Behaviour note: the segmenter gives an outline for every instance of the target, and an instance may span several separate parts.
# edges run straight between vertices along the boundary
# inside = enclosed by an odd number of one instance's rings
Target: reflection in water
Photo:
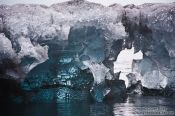
[[[64,103],[58,103],[57,106],[57,116],[112,116],[114,115],[112,109],[112,105],[111,105],[104,103],[96,103],[80,102],[68,102]]]
[[[152,116],[152,115],[156,116],[155,113],[158,116],[162,115],[163,112],[165,116],[174,116],[175,106],[175,100],[169,98],[157,97],[135,97],[137,96],[131,97],[130,95],[125,102],[116,103],[112,102],[98,103],[92,103],[85,101],[78,101],[70,102],[70,101],[55,103],[36,104],[20,105],[13,105],[6,107],[6,111],[4,105],[2,110],[0,114],[0,116],[143,116],[143,112],[146,116]],[[157,114],[160,113],[162,114]],[[150,114],[148,115],[145,114]]]
[[[90,112],[89,114],[90,110],[90,105],[86,102],[68,102],[64,103],[65,102],[61,103],[58,103],[57,106],[57,116],[89,116]]]
[[[175,101],[172,99],[160,97],[155,96],[153,97],[149,96],[143,97],[135,96],[133,97],[128,97],[127,101],[124,103],[115,103],[113,107],[113,111],[115,116],[144,116],[142,115],[151,116],[158,116],[162,115],[167,116],[174,116],[175,114]]]
[[[93,103],[95,104],[91,104],[90,111],[90,116],[113,116],[112,107],[112,105],[104,103]]]

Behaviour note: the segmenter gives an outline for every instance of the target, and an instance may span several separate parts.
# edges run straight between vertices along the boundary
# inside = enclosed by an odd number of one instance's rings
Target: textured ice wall
[[[143,85],[148,88],[163,88],[166,86],[174,86],[174,62],[174,46],[175,28],[175,24],[174,20],[175,16],[175,3],[165,4],[155,4],[149,3],[151,4],[145,4],[137,6],[131,5],[129,5],[125,6],[125,17],[123,21],[124,25],[126,25],[126,30],[129,32],[130,36],[130,41],[134,41],[135,52],[139,51],[140,49],[143,53],[144,57],[143,56],[143,60],[140,65],[139,63],[140,68],[140,72],[142,80]]]
[[[19,4],[10,6],[6,5],[0,5],[0,31],[10,42],[12,46],[8,46],[15,52],[18,62],[17,64],[22,65],[22,68],[25,73],[27,73],[38,64],[43,62],[48,59],[47,52],[48,48],[45,45],[49,46],[50,51],[54,52],[54,47],[51,45],[52,43],[57,44],[57,48],[59,48],[59,50],[63,50],[66,46],[70,29],[76,25],[80,25],[90,26],[94,26],[99,29],[106,30],[104,38],[109,41],[103,44],[110,44],[106,48],[105,54],[104,55],[103,60],[109,56],[111,51],[111,47],[114,41],[119,39],[123,39],[126,35],[124,28],[121,22],[124,10],[122,6],[117,4],[109,7],[105,7],[101,5],[85,1],[71,1],[63,3],[53,5],[49,7],[42,5],[34,5]],[[100,56],[102,54],[97,52]],[[88,47],[93,47],[93,44],[92,45]],[[88,55],[89,51],[86,50]],[[98,42],[94,44],[98,45]],[[115,56],[113,54],[111,57]],[[78,26],[75,27],[79,28]],[[27,61],[30,60],[30,62]]]
[[[115,4],[107,7],[97,4],[80,0],[76,0],[49,6],[29,4],[19,4],[10,6],[6,5],[0,5],[0,39],[3,39],[0,45],[3,49],[0,50],[2,55],[1,65],[3,70],[1,72],[6,78],[8,74],[12,78],[22,78],[26,76],[28,72],[32,73],[39,64],[43,63],[48,65],[47,60],[49,55],[49,60],[55,68],[60,63],[67,63],[71,62],[71,66],[66,68],[63,72],[70,72],[66,70],[75,68],[79,70],[91,69],[90,72],[94,75],[94,79],[98,82],[101,82],[96,73],[98,72],[95,67],[103,66],[99,72],[105,69],[109,70],[105,78],[111,77],[108,74],[115,76],[114,71],[114,66],[113,62],[116,61],[118,55],[123,48],[132,48],[132,44],[135,49],[135,53],[141,50],[143,54],[143,61],[136,67],[140,67],[139,74],[144,86],[148,88],[154,88],[159,89],[166,86],[174,86],[174,67],[175,55],[174,37],[175,19],[174,21],[175,11],[175,3],[165,4],[145,4],[137,6],[129,5],[122,7],[121,5]],[[71,51],[71,59],[57,57],[65,51]],[[88,56],[91,62],[95,63],[94,68],[93,65],[83,64],[84,56]],[[55,75],[58,77],[61,75],[66,76],[59,70],[54,70]],[[100,86],[96,92],[101,95],[102,91],[100,89],[103,87],[108,91],[107,86]],[[2,67],[6,64],[15,64],[15,67]],[[71,75],[76,78],[70,70],[71,73],[68,77],[68,79],[72,78]],[[68,81],[60,80],[64,84]],[[101,78],[104,80],[104,74]],[[159,80],[156,84],[155,80]],[[8,60],[10,62],[3,62]],[[71,86],[70,82],[67,83]]]

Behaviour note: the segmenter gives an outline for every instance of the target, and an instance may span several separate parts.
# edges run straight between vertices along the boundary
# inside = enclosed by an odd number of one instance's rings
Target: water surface
[[[170,98],[158,97],[149,97],[151,96],[138,97],[134,96],[134,97],[131,96],[126,99],[126,101],[120,102],[107,102],[99,103],[83,101],[76,101],[72,102],[70,101],[55,103],[44,103],[21,105],[23,104],[13,105],[4,106],[0,109],[2,110],[0,116],[145,116],[158,116],[162,115],[167,116],[174,116],[175,114],[175,100]]]

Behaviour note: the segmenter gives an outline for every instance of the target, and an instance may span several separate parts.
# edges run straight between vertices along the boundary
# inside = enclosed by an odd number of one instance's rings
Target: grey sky
[[[156,2],[162,3],[175,2],[175,0],[87,0],[89,1],[103,4],[103,5],[107,6],[114,3],[118,3],[123,5],[130,4],[137,4],[135,5],[146,3],[156,3],[154,2],[158,3]],[[70,1],[68,0],[0,0],[0,4],[6,4],[10,5],[20,3],[27,3],[32,4],[30,3],[37,4],[41,4],[50,5],[56,3],[67,1]]]

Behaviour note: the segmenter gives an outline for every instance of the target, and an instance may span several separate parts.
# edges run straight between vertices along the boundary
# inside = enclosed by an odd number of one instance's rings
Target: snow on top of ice
[[[160,3],[148,3],[141,5],[137,6],[133,5],[131,8],[131,5],[126,6],[126,9],[125,7],[127,17],[129,18],[131,22],[133,22],[137,24],[142,23],[142,25],[146,25],[149,28],[153,30],[156,30],[168,32],[174,32],[175,24],[175,3],[168,3],[164,4]]]
[[[117,23],[121,22],[124,11],[123,7],[120,5],[115,5],[108,7],[103,6],[99,4],[93,3],[86,1],[70,1],[66,2],[57,4],[54,4],[49,7],[43,5],[25,4],[18,4],[10,6],[5,6],[1,5],[0,8],[2,14],[5,18],[5,24],[6,28],[9,28],[10,34],[14,36],[20,34],[18,35],[24,34],[22,35],[29,36],[27,35],[34,36],[30,39],[35,39],[39,37],[39,36],[45,39],[49,38],[53,38],[61,33],[63,34],[62,37],[68,37],[68,29],[76,24],[76,23],[81,22],[92,22],[96,21],[101,23],[101,24],[105,26],[109,24],[111,25],[107,28],[109,28],[113,29],[117,24]],[[66,29],[63,28],[65,27]]]

